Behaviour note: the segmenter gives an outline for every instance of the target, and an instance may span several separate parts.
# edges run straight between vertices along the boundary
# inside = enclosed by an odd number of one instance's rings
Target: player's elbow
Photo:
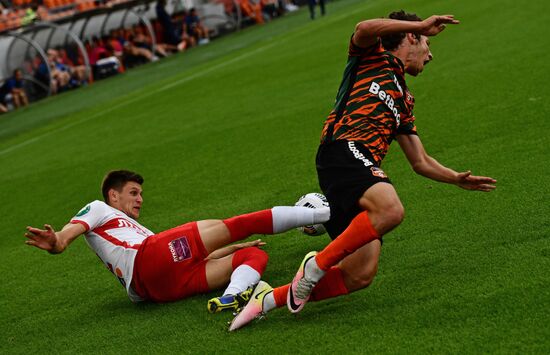
[[[420,175],[424,175],[425,168],[425,164],[424,164],[421,162],[416,162],[412,164],[412,168],[414,172]]]
[[[414,172],[420,175],[425,176],[427,172],[428,169],[429,171],[429,166],[427,157],[423,156],[413,161],[411,161],[411,166]]]
[[[374,29],[373,22],[370,20],[366,20],[368,21],[363,21],[358,23],[355,27],[355,33],[357,36],[364,37],[368,37],[373,35],[374,33]]]

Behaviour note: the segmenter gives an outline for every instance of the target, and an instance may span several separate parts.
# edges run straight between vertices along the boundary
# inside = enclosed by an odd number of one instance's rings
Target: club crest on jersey
[[[387,177],[383,170],[377,167],[371,167],[371,171],[374,176],[381,178],[387,178]]]
[[[190,249],[188,241],[186,237],[181,237],[181,238],[170,241],[168,246],[174,261],[175,262],[181,262],[188,259],[192,257],[191,249]]]
[[[86,214],[90,211],[91,207],[92,206],[88,205],[86,207],[79,211],[76,215],[76,217],[80,217]]]
[[[411,93],[407,90],[405,94],[405,98],[406,102],[409,106],[413,106],[414,104],[414,98]]]

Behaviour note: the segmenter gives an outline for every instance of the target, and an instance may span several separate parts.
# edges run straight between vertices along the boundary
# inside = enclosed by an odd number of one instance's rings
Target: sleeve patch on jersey
[[[192,257],[191,249],[190,249],[188,241],[186,237],[181,237],[181,238],[170,241],[169,245],[169,249],[172,255],[174,262],[181,262],[188,259]]]
[[[86,214],[90,211],[91,207],[92,206],[88,205],[86,207],[79,211],[76,215],[76,217],[80,217]]]

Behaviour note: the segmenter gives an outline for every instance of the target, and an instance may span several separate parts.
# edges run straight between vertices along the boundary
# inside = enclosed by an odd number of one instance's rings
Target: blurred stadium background
[[[359,353],[481,353],[546,354],[550,352],[550,204],[550,162],[548,158],[550,100],[547,28],[550,3],[543,1],[498,1],[450,0],[374,1],[342,0],[327,3],[327,16],[311,21],[306,7],[263,25],[253,25],[221,35],[209,43],[42,100],[0,117],[0,276],[0,353]],[[420,135],[430,153],[451,167],[497,178],[499,188],[491,194],[471,193],[423,179],[413,174],[399,148],[394,146],[384,164],[405,205],[407,216],[402,225],[385,238],[379,273],[371,288],[337,299],[311,304],[296,318],[283,309],[233,335],[226,332],[230,314],[209,315],[205,303],[215,293],[169,304],[131,304],[125,293],[80,238],[63,255],[51,256],[23,245],[24,227],[49,223],[59,229],[88,201],[100,198],[99,183],[108,170],[122,168],[136,170],[145,176],[145,199],[141,222],[155,232],[195,219],[219,218],[281,204],[292,204],[302,193],[318,191],[314,162],[322,122],[331,108],[346,60],[347,43],[356,22],[402,8],[425,17],[435,13],[452,13],[462,22],[432,40],[433,61],[420,76],[408,82],[416,99],[415,111]],[[323,248],[328,237],[311,238],[294,231],[265,239],[270,261],[264,278],[275,286],[289,281],[306,251]],[[6,46],[0,50],[0,67],[6,67]],[[129,14],[126,20],[139,22]]]

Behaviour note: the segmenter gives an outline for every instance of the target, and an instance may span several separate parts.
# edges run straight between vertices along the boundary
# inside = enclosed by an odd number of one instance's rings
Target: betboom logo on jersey
[[[397,128],[400,124],[400,114],[398,110],[395,106],[395,102],[392,96],[384,90],[380,90],[380,86],[377,82],[372,82],[369,88],[369,92],[375,95],[378,95],[379,99],[383,101],[387,107],[391,110],[397,122]],[[400,92],[402,90],[399,85]]]
[[[369,159],[364,156],[364,154],[359,151],[355,145],[355,142],[353,141],[348,141],[348,146],[350,150],[356,159],[361,160],[364,164],[364,166],[368,167],[373,165],[373,164]]]

